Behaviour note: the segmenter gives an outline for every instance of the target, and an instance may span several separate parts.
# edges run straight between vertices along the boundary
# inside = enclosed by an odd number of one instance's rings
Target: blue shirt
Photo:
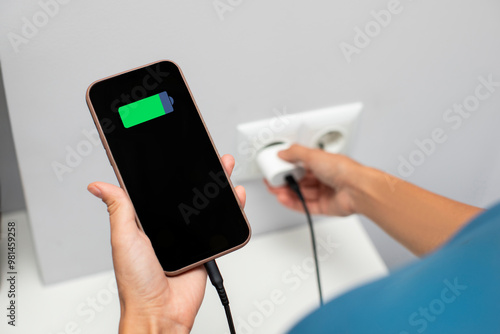
[[[289,333],[384,333],[399,334],[422,333],[428,334],[435,333],[500,333],[500,204],[479,215],[462,229],[448,242],[435,252],[395,272],[387,277],[351,291],[333,300],[311,314],[297,324]]]

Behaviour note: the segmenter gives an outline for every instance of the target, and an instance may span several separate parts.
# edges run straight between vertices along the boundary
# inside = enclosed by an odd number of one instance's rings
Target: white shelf
[[[218,260],[230,301],[236,326],[240,327],[239,333],[281,333],[319,304],[314,273],[307,269],[312,262],[309,232],[305,224],[297,227],[254,237],[247,246]],[[25,212],[16,212],[2,216],[2,226],[4,230],[8,221],[16,221],[17,237],[16,261],[17,267],[17,325],[15,329],[0,321],[0,333],[41,333],[46,334],[77,333],[80,328],[82,334],[116,333],[119,317],[119,304],[113,272],[107,272],[45,287],[36,268],[36,257]],[[386,274],[387,270],[356,216],[346,218],[324,219],[315,223],[321,264],[321,274],[325,296],[329,299],[359,284]],[[227,325],[222,306],[212,286],[208,284],[206,294],[192,333],[227,333]],[[0,302],[5,305],[7,288],[2,279],[0,290]],[[5,277],[7,271],[5,259],[1,259],[1,276]],[[0,254],[5,254],[6,238],[0,240]],[[274,298],[278,303],[265,302]]]

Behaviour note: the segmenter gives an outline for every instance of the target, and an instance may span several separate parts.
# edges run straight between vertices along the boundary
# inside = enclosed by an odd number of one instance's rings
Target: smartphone
[[[87,103],[112,167],[120,184],[131,200],[135,209],[137,225],[149,238],[159,261],[167,275],[176,275],[242,247],[250,240],[251,230],[246,217],[229,178],[222,166],[220,158],[180,68],[174,62],[165,60],[153,63],[96,81],[89,86],[86,95]]]

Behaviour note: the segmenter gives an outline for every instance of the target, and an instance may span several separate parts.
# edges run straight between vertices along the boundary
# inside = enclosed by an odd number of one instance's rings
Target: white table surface
[[[119,305],[113,271],[48,286],[44,286],[38,272],[26,212],[15,212],[2,216],[3,237],[0,241],[0,305],[3,310],[0,325],[0,333],[38,333],[42,334],[105,333],[117,332],[119,317]],[[312,256],[309,233],[305,223],[301,226],[253,237],[247,246],[218,260],[232,308],[233,316],[239,334],[260,333],[283,333],[299,319],[318,305],[316,281],[312,267]],[[329,299],[364,282],[387,274],[387,270],[361,225],[357,216],[316,220],[315,225],[318,242],[322,283],[325,295]],[[16,327],[7,326],[5,307],[8,303],[6,277],[7,273],[5,232],[8,221],[15,221],[17,233],[16,259],[17,273]],[[224,312],[217,295],[212,286],[208,283],[205,298],[194,326],[192,333],[228,333]]]

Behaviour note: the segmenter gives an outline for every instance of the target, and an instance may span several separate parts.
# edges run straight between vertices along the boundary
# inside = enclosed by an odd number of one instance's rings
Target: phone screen
[[[162,61],[96,82],[89,88],[88,95],[89,108],[93,109],[100,126],[100,133],[104,136],[109,148],[110,160],[115,162],[119,176],[132,201],[142,228],[151,241],[159,261],[166,272],[176,272],[193,264],[243,246],[250,238],[250,228],[235,196],[234,190],[224,172],[217,153],[179,68],[172,62]]]

